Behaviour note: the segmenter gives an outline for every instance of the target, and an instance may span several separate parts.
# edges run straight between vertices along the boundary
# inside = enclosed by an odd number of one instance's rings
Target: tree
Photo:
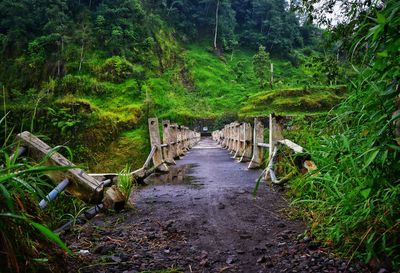
[[[217,49],[217,42],[218,28],[219,16],[219,12],[220,0],[217,0],[216,10],[215,15],[215,23],[214,40],[214,50],[216,53]]]
[[[260,44],[258,52],[253,56],[253,69],[255,74],[259,81],[260,85],[261,88],[265,87],[265,83],[267,80],[270,73],[269,69],[270,67],[271,62],[270,60],[269,53],[265,51],[265,47],[261,45]]]

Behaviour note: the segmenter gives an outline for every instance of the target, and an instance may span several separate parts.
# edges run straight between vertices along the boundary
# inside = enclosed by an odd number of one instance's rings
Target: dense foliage
[[[259,45],[263,45],[267,51],[275,55],[288,56],[293,49],[314,44],[315,40],[319,33],[318,29],[308,24],[300,25],[299,20],[294,13],[289,12],[289,7],[287,1],[277,0],[228,0],[186,1],[166,1],[164,5],[167,7],[170,20],[175,24],[177,28],[187,35],[189,38],[194,39],[215,34],[215,17],[219,15],[219,31],[218,42],[220,47],[229,51],[234,50],[237,45],[251,49],[257,50]],[[218,13],[216,15],[218,3],[219,5]]]
[[[399,121],[399,74],[400,59],[399,50],[400,42],[398,30],[400,26],[400,3],[396,1],[386,1],[385,5],[370,9],[365,19],[361,14],[358,20],[363,23],[359,25],[354,36],[352,51],[359,56],[364,55],[363,62],[354,66],[358,74],[357,78],[351,82],[349,97],[330,112],[326,119],[314,123],[306,129],[310,138],[302,138],[305,145],[309,147],[320,170],[308,176],[298,179],[291,185],[296,204],[306,211],[307,219],[311,221],[312,231],[328,244],[337,246],[346,256],[361,258],[373,266],[379,264],[396,270],[400,269],[399,226],[400,221],[399,206],[400,191],[399,176],[400,172]]]
[[[324,1],[321,7],[313,5],[320,1],[290,1],[293,5],[303,2],[303,10],[316,17],[305,19],[283,0],[168,0],[162,1],[140,0],[64,0],[22,1],[2,0],[0,4],[0,85],[3,97],[2,141],[13,136],[8,133],[26,129],[46,134],[57,144],[67,142],[74,150],[76,162],[86,162],[92,171],[116,171],[127,165],[126,170],[138,167],[148,151],[147,132],[143,126],[150,115],[188,123],[200,118],[216,119],[218,125],[227,120],[277,113],[284,114],[324,113],[342,100],[341,105],[330,112],[326,119],[304,126],[297,141],[309,149],[319,168],[318,172],[295,181],[291,185],[296,204],[304,210],[315,234],[331,245],[336,245],[346,256],[356,256],[367,261],[391,262],[398,269],[399,249],[399,146],[399,104],[399,3],[393,0],[373,5],[367,1]],[[34,207],[25,206],[31,200],[38,201],[51,186],[41,175],[42,168],[30,162],[9,162],[7,154],[10,150],[7,144],[0,151],[3,165],[0,202],[2,206],[0,228],[2,246],[8,249],[21,249],[21,254],[3,260],[15,267],[30,254],[30,246],[45,242],[31,237],[36,228],[58,243],[57,238],[37,223],[42,221]],[[332,10],[336,2],[343,5],[345,20],[321,38],[321,30],[310,24],[312,18],[328,24],[322,12]],[[270,62],[274,65],[274,90],[263,90],[270,79]],[[35,252],[27,267],[48,259]],[[350,74],[345,60],[353,62],[354,71]],[[350,83],[349,94],[343,86],[322,86]],[[24,227],[27,232],[14,233],[18,225]],[[21,200],[18,209],[9,204],[16,200]]]

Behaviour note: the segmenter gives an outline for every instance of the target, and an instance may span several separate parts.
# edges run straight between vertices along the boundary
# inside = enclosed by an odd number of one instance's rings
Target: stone
[[[226,263],[228,264],[232,264],[236,261],[235,256],[231,255],[232,256],[228,256],[227,260],[226,258]]]

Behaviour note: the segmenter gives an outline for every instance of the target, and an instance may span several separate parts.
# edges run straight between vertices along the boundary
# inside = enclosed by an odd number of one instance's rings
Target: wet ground
[[[237,163],[226,150],[220,148],[210,139],[204,139],[172,167],[170,173],[153,175],[147,179],[148,186],[141,189],[130,197],[135,204],[135,209],[117,214],[99,215],[90,222],[64,238],[73,250],[81,253],[78,257],[69,261],[69,270],[83,272],[151,272],[164,269],[176,269],[180,272],[369,272],[360,265],[337,259],[317,243],[304,236],[305,225],[300,221],[288,220],[281,212],[288,204],[277,190],[266,186],[261,187],[255,199],[252,194],[255,182],[262,171],[247,169],[247,163]]]

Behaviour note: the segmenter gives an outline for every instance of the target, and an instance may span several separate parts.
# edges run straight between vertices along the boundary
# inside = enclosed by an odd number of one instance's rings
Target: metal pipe
[[[107,186],[112,183],[112,179],[107,179],[102,181],[103,185],[103,186]]]
[[[92,177],[105,177],[112,176],[116,176],[119,174],[117,173],[89,173],[88,175]]]
[[[83,215],[79,215],[76,220],[71,220],[59,228],[53,231],[56,233],[60,233],[70,229],[74,222],[79,224],[83,224],[85,222],[85,218],[88,220],[92,219],[92,218],[100,212],[104,207],[105,206],[101,203],[100,203],[91,208],[90,208],[83,213]]]
[[[21,156],[27,149],[27,147],[26,146],[23,146],[19,147],[17,151],[16,151],[11,155],[9,159],[11,160],[9,161],[12,161],[17,158]]]
[[[257,143],[258,148],[259,147],[268,148],[271,146],[269,144],[263,143]]]
[[[89,209],[84,212],[85,218],[89,220],[91,219],[101,211],[104,207],[103,203],[100,203]]]
[[[70,181],[66,178],[57,185],[45,198],[40,201],[39,206],[42,210],[43,209],[47,206],[47,203],[55,199],[59,193],[63,191],[69,184]]]

